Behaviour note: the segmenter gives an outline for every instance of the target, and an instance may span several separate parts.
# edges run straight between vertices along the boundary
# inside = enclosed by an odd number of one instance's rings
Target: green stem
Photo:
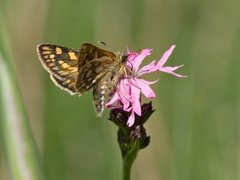
[[[131,176],[131,168],[139,150],[139,142],[137,139],[132,145],[128,152],[127,153],[123,155],[123,180],[130,180]]]

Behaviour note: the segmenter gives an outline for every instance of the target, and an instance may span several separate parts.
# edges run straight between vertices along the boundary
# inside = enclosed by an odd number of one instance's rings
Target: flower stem
[[[123,154],[123,180],[130,180],[131,174],[131,168],[139,150],[139,142],[137,139],[132,145],[128,152],[125,154]]]
[[[118,138],[118,142],[121,152],[123,164],[123,180],[130,180],[131,174],[131,168],[135,159],[136,159],[139,150],[145,148],[149,145],[150,141],[150,136],[148,136],[145,129],[143,125],[148,119],[154,111],[151,102],[149,103],[144,104],[141,106],[142,112],[142,116],[136,116],[135,123],[130,127],[128,126],[127,121],[129,119],[130,113],[120,109],[112,109],[110,112],[109,120],[113,122],[119,127],[118,130],[117,134]]]

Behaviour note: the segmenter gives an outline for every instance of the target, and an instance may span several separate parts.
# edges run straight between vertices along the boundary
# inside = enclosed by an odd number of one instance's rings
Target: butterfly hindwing
[[[79,75],[78,75],[76,87],[80,93],[82,93],[88,90],[93,87],[96,82],[100,79],[105,76],[105,74],[112,70],[111,69],[110,67],[111,67],[113,63],[111,58],[107,57],[108,56],[104,56],[100,58],[97,58],[89,62],[82,67],[79,72]]]
[[[111,86],[111,72],[106,72],[103,76],[103,77],[98,80],[97,81],[94,85],[93,88],[93,102],[95,107],[96,113],[99,116],[101,116],[103,111],[105,107],[105,102],[107,97],[110,92]]]

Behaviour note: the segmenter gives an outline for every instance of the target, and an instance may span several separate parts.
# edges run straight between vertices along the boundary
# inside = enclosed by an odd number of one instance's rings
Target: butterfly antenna
[[[97,41],[97,43],[105,46],[108,46],[105,42],[101,41]]]
[[[115,52],[113,49],[108,46],[108,44],[102,41],[97,41],[97,43],[103,46],[105,46],[103,47],[107,49],[107,50]]]

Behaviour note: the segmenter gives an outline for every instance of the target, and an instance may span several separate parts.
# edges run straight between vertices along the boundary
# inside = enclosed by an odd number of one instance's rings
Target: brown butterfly
[[[119,53],[114,53],[108,50],[102,49],[95,46],[89,43],[84,43],[79,50],[74,50],[70,48],[64,47],[58,45],[46,44],[41,44],[37,46],[37,51],[41,62],[44,68],[48,71],[53,82],[60,88],[68,92],[73,95],[76,94],[81,95],[85,92],[93,88],[93,99],[96,111],[98,116],[101,116],[104,109],[106,99],[111,91],[113,91],[122,75],[128,71],[128,69],[125,64],[127,57],[126,55],[122,55]]]

